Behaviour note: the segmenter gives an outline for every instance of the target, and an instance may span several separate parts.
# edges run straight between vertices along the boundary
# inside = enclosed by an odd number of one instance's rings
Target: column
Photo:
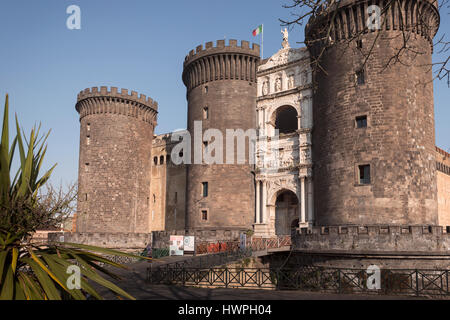
[[[314,206],[313,187],[313,181],[311,177],[309,177],[307,181],[308,191],[308,222],[313,223],[314,219]]]
[[[256,208],[255,219],[255,223],[258,224],[260,223],[260,203],[261,205],[260,196],[260,181],[256,180]]]
[[[267,223],[267,202],[266,181],[262,181],[262,219],[261,223]]]
[[[300,198],[301,206],[300,223],[305,223],[306,221],[306,192],[305,188],[306,186],[305,181],[305,177],[301,177],[301,200]]]

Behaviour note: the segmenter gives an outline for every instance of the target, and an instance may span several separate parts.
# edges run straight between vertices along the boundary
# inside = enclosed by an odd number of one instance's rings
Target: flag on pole
[[[257,36],[257,35],[261,34],[261,39],[260,37],[261,43],[261,58],[263,58],[263,24],[259,26],[254,30],[253,31],[253,36]]]
[[[263,25],[258,26],[254,31],[253,29],[253,36],[256,36],[262,33],[263,31]]]

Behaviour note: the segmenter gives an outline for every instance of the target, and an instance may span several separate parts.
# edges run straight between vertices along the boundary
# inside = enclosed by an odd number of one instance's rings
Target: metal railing
[[[153,270],[148,270],[147,281],[153,284],[175,284],[187,286],[200,286],[234,288],[252,288],[286,290],[304,290],[340,293],[389,294],[389,295],[442,296],[450,296],[449,277],[450,270],[419,270],[397,269],[381,269],[380,289],[369,289],[367,282],[370,276],[365,269],[345,269],[304,266],[294,269],[246,268],[197,268],[182,266],[181,267],[161,268]]]

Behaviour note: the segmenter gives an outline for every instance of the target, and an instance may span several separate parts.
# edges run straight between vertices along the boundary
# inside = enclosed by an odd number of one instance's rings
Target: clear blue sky
[[[139,0],[120,1],[114,0],[35,0],[2,0],[2,9],[0,13],[0,38],[2,42],[0,53],[0,102],[3,107],[5,93],[10,93],[11,112],[16,112],[25,131],[29,132],[34,123],[41,122],[45,130],[52,130],[48,143],[49,147],[45,166],[58,162],[52,181],[66,183],[77,179],[79,143],[79,118],[74,108],[77,93],[87,87],[106,85],[134,90],[149,95],[159,103],[159,124],[155,133],[163,133],[186,127],[186,111],[185,88],[181,80],[182,64],[185,55],[199,44],[224,38],[260,42],[259,38],[252,38],[251,31],[264,22],[264,48],[265,58],[280,49],[281,39],[279,18],[289,18],[290,12],[281,6],[289,0],[235,0],[219,1],[215,0],[167,1]],[[448,106],[450,91],[444,82],[435,82],[436,143],[447,151],[450,147],[450,110]],[[73,4],[80,6],[82,15],[82,30],[67,30],[66,25],[66,8]],[[303,28],[297,27],[290,34],[290,42],[292,46],[303,40]],[[442,18],[441,32],[450,33],[450,19]]]

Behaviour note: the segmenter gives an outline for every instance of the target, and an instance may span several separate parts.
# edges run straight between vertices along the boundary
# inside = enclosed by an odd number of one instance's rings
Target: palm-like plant
[[[25,299],[29,300],[40,299],[86,299],[87,294],[98,299],[102,298],[93,287],[93,282],[106,287],[114,292],[120,297],[135,299],[130,295],[102,276],[106,275],[118,280],[119,277],[110,272],[105,266],[110,266],[121,268],[126,268],[101,255],[102,254],[135,257],[131,255],[113,250],[78,244],[64,243],[41,245],[33,245],[30,240],[33,233],[38,229],[45,226],[54,225],[58,222],[58,212],[54,212],[40,203],[38,191],[48,180],[55,166],[42,175],[40,173],[47,147],[46,142],[48,134],[40,136],[39,129],[33,128],[28,140],[23,138],[16,115],[16,126],[17,132],[10,147],[9,132],[9,107],[7,94],[5,104],[0,149],[0,299]],[[16,146],[19,150],[20,166],[12,179],[10,174]],[[80,286],[71,284],[74,279],[69,267],[75,265],[80,274],[79,281]]]

